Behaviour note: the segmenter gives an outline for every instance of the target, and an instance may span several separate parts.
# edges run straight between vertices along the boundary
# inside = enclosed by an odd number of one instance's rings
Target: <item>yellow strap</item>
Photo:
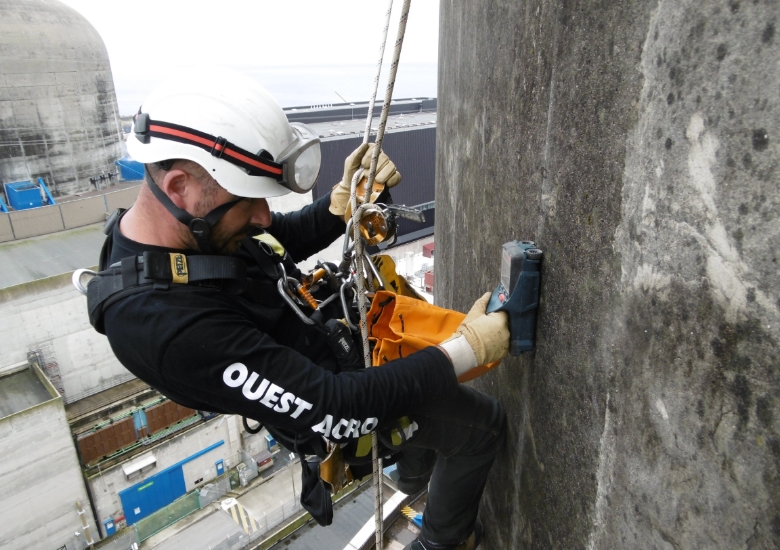
[[[176,253],[169,253],[171,263],[172,277],[172,282],[178,284],[188,284],[188,269],[186,256],[184,254]]]
[[[363,457],[368,455],[371,451],[372,443],[370,434],[362,436],[358,439],[357,447],[355,453],[355,457]],[[397,428],[394,428],[391,432],[391,440],[394,446],[400,446],[404,440],[401,436]],[[405,416],[400,418],[398,422],[403,430],[407,429],[411,424],[411,420]]]
[[[390,255],[376,255],[371,258],[371,260],[377,268],[383,283],[387,290],[396,294],[405,296],[424,301],[425,300],[408,282],[405,278],[397,274],[395,263]]]
[[[362,457],[366,456],[371,452],[372,448],[372,439],[370,434],[361,436],[358,440],[357,448],[355,454],[356,457]]]
[[[391,432],[391,440],[394,446],[399,446],[403,443],[405,438],[402,438],[397,428],[394,428]],[[408,417],[404,416],[398,421],[402,429],[404,430],[410,426],[411,422]]]
[[[273,251],[279,256],[284,257],[285,253],[285,250],[282,244],[274,237],[268,233],[263,233],[252,238],[265,243],[270,246]]]

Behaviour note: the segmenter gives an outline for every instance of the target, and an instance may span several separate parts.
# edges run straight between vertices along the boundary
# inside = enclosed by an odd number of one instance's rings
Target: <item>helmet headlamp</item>
[[[221,136],[214,136],[189,127],[150,119],[148,114],[139,111],[134,120],[134,135],[141,144],[149,144],[152,137],[195,146],[208,152],[212,155],[242,168],[251,176],[266,177],[273,178],[278,183],[296,193],[306,193],[313,187],[318,176],[321,162],[320,142],[319,137],[303,123],[290,123],[293,138],[290,144],[279,156],[279,160],[274,160],[272,155],[263,149],[256,154],[239,147]]]

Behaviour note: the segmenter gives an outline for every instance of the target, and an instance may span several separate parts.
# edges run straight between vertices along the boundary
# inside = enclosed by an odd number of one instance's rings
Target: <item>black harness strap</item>
[[[104,310],[119,299],[134,293],[156,289],[169,289],[171,285],[186,286],[180,283],[175,283],[172,265],[172,256],[183,256],[186,260],[187,285],[210,286],[231,294],[241,294],[247,286],[247,266],[241,259],[227,256],[219,256],[171,254],[161,252],[145,251],[142,256],[133,256],[124,258],[118,263],[98,273],[89,283],[87,289],[88,312],[91,324],[101,334],[105,334],[102,319]]]

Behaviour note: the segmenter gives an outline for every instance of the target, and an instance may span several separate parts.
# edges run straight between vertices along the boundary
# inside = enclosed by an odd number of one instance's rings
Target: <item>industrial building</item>
[[[61,396],[36,364],[32,364],[4,371],[0,377],[0,439],[3,449],[3,460],[0,469],[0,484],[3,488],[0,499],[0,515],[3,519],[3,527],[0,531],[0,547],[12,549],[45,548],[84,548],[83,544],[93,541],[95,525],[89,505],[90,500],[68,426]]]
[[[777,2],[680,0],[673,2],[441,2],[436,174],[438,239],[436,304],[463,311],[499,281],[501,245],[511,239],[532,239],[544,250],[535,353],[508,358],[472,386],[501,401],[508,415],[506,443],[494,463],[483,497],[484,548],[780,548],[780,387],[778,377],[780,330],[780,235],[777,172],[780,162],[780,82]],[[10,345],[13,359],[45,339],[55,342],[62,365],[110,360],[104,344],[78,328],[84,304],[71,303],[66,281],[54,278],[13,288],[0,295],[0,327],[18,335]],[[51,388],[28,407],[0,420],[5,439],[12,425],[31,430],[31,441],[57,440],[50,422],[65,430],[61,412],[53,411],[42,426],[33,415],[58,403]],[[28,518],[2,500],[3,517],[27,526],[47,520],[70,537],[80,488],[74,485],[61,497],[68,502]],[[324,146],[351,151],[362,130],[347,130],[347,120],[323,120]],[[20,492],[28,486],[14,485],[16,469],[53,462],[28,446],[29,452],[4,464],[0,477]],[[30,545],[30,531],[13,525],[13,539],[0,541],[13,549]],[[126,465],[143,477],[150,464],[147,450]],[[23,364],[0,364],[0,372],[11,376],[30,368]],[[323,196],[340,171],[321,180],[314,196]],[[46,487],[34,485],[24,497],[40,500]],[[74,449],[62,468],[79,468]],[[180,461],[162,466],[191,474]],[[87,377],[62,373],[63,382]],[[225,439],[214,427],[208,437]],[[413,174],[396,158],[406,178]],[[202,439],[200,451],[215,444]],[[209,430],[213,419],[199,424]]]
[[[107,52],[101,37],[88,21],[73,9],[55,0],[1,0],[0,5],[0,145],[0,184],[42,179],[55,198],[95,189],[89,179],[115,170],[114,162],[122,156],[121,132],[115,91]]]

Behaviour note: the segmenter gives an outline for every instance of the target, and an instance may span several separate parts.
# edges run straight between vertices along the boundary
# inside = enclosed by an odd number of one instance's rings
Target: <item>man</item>
[[[483,488],[504,429],[505,415],[498,402],[457,383],[455,376],[504,356],[509,346],[505,314],[484,314],[487,295],[477,303],[452,339],[379,368],[344,371],[319,330],[301,321],[279,294],[276,285],[283,268],[287,276],[301,277],[294,264],[320,251],[344,233],[350,183],[355,170],[370,163],[371,147],[362,146],[346,160],[344,177],[331,194],[294,213],[271,213],[266,198],[311,189],[319,169],[319,141],[302,126],[291,126],[275,100],[254,81],[227,70],[176,77],[155,90],[140,109],[127,143],[130,155],[146,165],[147,174],[136,203],[115,222],[101,257],[102,265],[116,265],[113,288],[124,285],[121,293],[100,295],[98,309],[90,305],[120,361],[134,374],[177,403],[196,409],[243,415],[264,423],[294,450],[322,448],[322,442],[353,443],[376,429],[381,433],[397,426],[399,417],[410,418],[398,466],[401,486],[412,492],[431,482],[421,535],[411,549],[475,548],[482,533],[476,517]],[[382,154],[376,181],[392,186],[401,179],[392,162]],[[382,453],[390,455],[399,448],[388,442]],[[99,285],[90,284],[89,293],[100,294]]]

